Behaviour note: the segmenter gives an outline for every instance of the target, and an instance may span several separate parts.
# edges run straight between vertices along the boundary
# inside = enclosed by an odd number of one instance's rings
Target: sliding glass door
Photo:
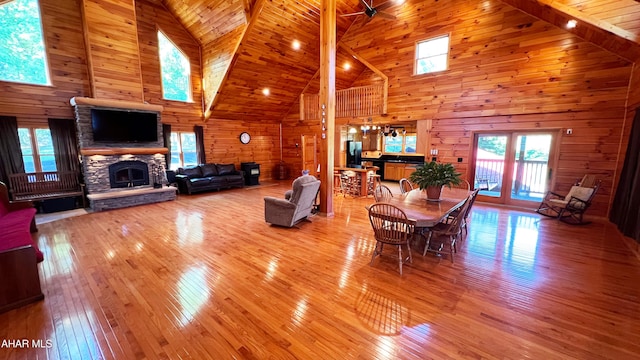
[[[474,139],[474,164],[473,168],[474,188],[480,189],[479,195],[483,201],[531,207],[535,203],[539,203],[551,184],[554,154],[553,152],[556,133],[552,131],[536,132],[512,132],[476,133]]]

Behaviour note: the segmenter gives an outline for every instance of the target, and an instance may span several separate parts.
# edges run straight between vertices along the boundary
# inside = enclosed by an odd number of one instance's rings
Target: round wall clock
[[[250,142],[251,138],[250,134],[246,132],[242,132],[239,137],[240,141],[244,144],[248,144]]]

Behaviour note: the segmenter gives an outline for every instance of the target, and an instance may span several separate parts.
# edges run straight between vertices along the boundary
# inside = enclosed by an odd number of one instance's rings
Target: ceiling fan
[[[365,0],[359,0],[364,7],[363,11],[347,14],[342,14],[343,17],[360,15],[364,14],[368,16],[365,19],[366,22],[370,21],[375,15],[388,19],[396,19],[396,17],[390,14],[382,11],[394,5],[398,0],[390,0],[382,3],[374,7],[373,0],[369,0],[369,3]]]

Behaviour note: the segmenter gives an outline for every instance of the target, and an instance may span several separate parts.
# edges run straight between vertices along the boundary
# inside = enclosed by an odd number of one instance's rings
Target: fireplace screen
[[[120,161],[109,166],[109,175],[111,188],[121,188],[145,185],[149,185],[149,173],[148,166],[145,162],[139,161]]]

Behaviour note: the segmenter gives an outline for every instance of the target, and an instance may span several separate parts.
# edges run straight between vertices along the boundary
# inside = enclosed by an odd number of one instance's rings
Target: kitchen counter
[[[411,163],[404,161],[387,161],[384,165],[384,180],[398,181],[403,178],[407,178],[415,171],[416,167],[423,163]]]
[[[363,157],[362,160],[370,163],[380,168],[378,172],[382,180],[390,180],[395,181],[407,176],[414,171],[417,165],[422,165],[425,163],[425,159],[423,155],[381,155],[378,157],[371,157],[367,158]],[[390,173],[385,173],[388,168]]]
[[[339,171],[352,171],[360,175],[360,190],[359,192],[360,196],[367,196],[368,192],[368,184],[367,179],[369,171],[377,172],[379,168],[376,166],[368,166],[370,167],[361,168],[339,167],[334,167],[334,172]]]

